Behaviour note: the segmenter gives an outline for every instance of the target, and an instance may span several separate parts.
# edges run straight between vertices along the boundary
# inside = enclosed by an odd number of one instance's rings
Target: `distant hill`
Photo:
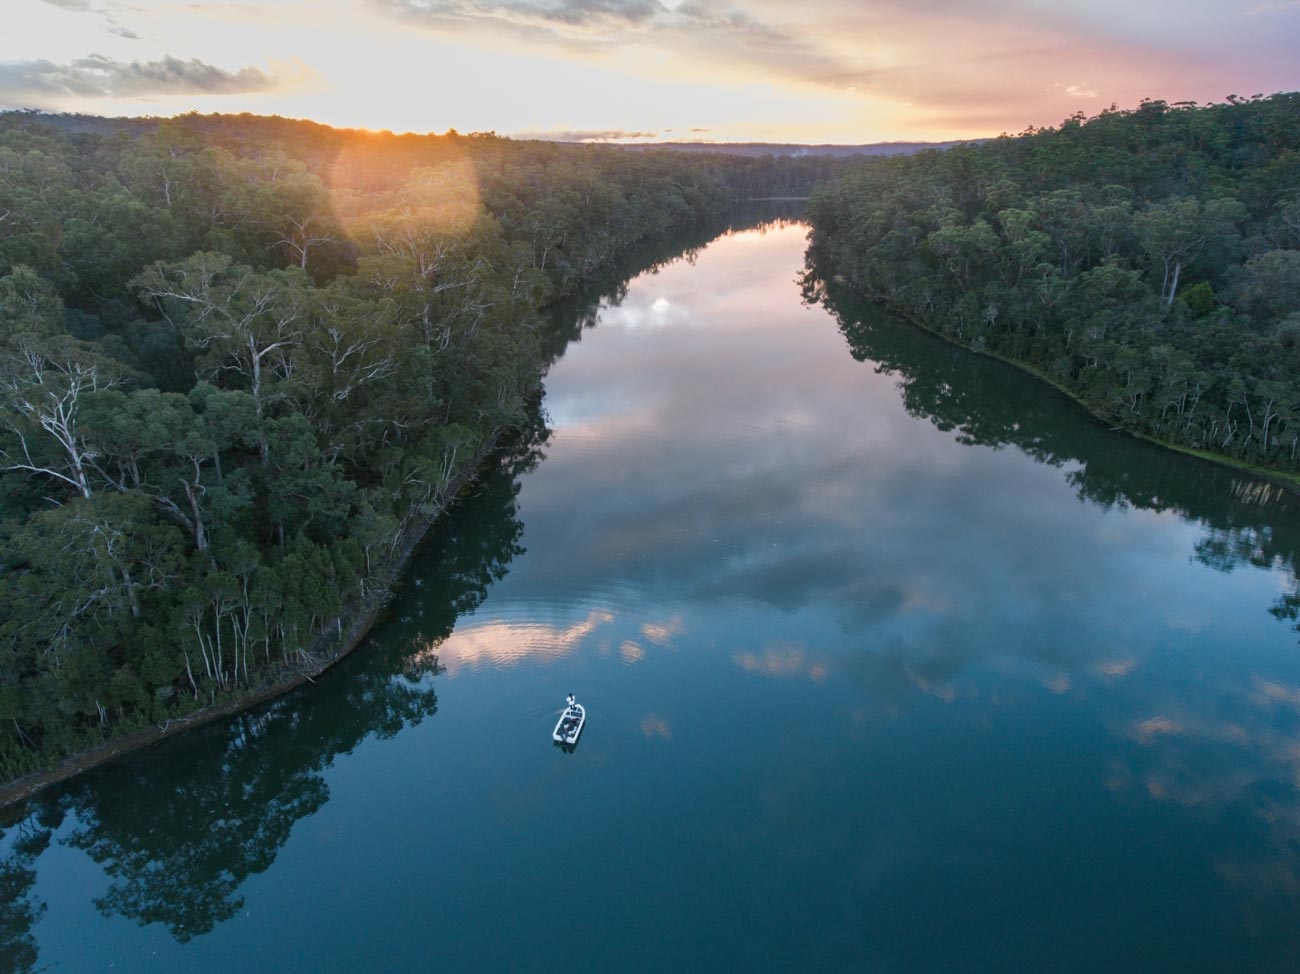
[[[165,119],[158,117],[112,118],[70,113],[53,113],[29,109],[0,111],[0,126],[7,127],[15,123],[31,122],[73,134],[92,134],[108,136],[123,132],[133,135],[141,135],[156,128]]]
[[[634,151],[667,150],[689,153],[722,154],[754,158],[769,156],[792,158],[810,157],[831,158],[910,155],[929,149],[945,150],[961,144],[978,144],[986,140],[930,142],[883,142],[851,145],[750,142],[742,143],[712,142],[669,142],[633,143],[574,141],[562,139],[544,139],[562,144],[585,145],[597,144]],[[136,137],[150,131],[167,119],[160,117],[123,117],[109,118],[73,113],[52,113],[27,109],[0,111],[0,127],[30,121],[71,133],[110,136],[124,132]],[[228,125],[242,121],[251,126],[297,126],[315,131],[332,127],[302,120],[244,115],[206,116],[210,122]],[[359,130],[335,129],[340,132],[351,132]],[[421,137],[410,133],[406,139]],[[522,140],[533,141],[525,135]]]
[[[791,157],[815,156],[837,158],[861,156],[889,156],[910,155],[928,149],[944,150],[966,143],[960,140],[940,142],[886,142],[852,145],[820,144],[811,145],[776,143],[669,142],[628,144],[606,143],[621,148],[635,150],[668,150],[699,153],[719,153],[752,157],[770,156]],[[973,140],[977,143],[985,140]]]

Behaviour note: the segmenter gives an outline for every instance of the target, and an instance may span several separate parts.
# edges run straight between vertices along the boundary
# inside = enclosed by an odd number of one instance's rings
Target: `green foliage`
[[[1108,421],[1176,443],[1276,469],[1300,470],[1300,227],[1300,95],[1287,94],[1202,107],[1147,101],[1135,112],[1108,111],[1093,119],[1071,118],[1059,127],[918,156],[865,161],[816,192],[810,206],[815,256],[859,291],[955,340],[1025,363],[1052,375]]]
[[[510,142],[493,136],[410,137],[347,132],[277,119],[220,116],[104,123],[89,135],[60,132],[28,114],[0,115],[0,475],[5,487],[0,538],[0,773],[12,775],[86,745],[270,683],[326,654],[350,611],[385,596],[404,540],[444,508],[503,432],[524,424],[547,354],[538,341],[538,309],[607,271],[643,243],[714,218],[738,196],[803,192],[827,165]],[[1026,262],[1043,245],[1025,229]]]
[[[1183,290],[1178,299],[1183,303],[1192,318],[1199,319],[1211,313],[1216,307],[1216,297],[1213,289],[1208,282],[1203,281]]]

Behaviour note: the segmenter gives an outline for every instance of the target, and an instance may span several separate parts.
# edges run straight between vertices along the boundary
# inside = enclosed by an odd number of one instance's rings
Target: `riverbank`
[[[501,449],[500,435],[476,455],[450,492],[450,499],[434,513],[413,523],[396,545],[394,558],[373,580],[383,589],[371,601],[345,606],[335,623],[333,636],[320,638],[307,655],[309,664],[283,671],[277,678],[242,692],[231,692],[228,697],[149,728],[110,739],[66,757],[47,769],[35,771],[0,785],[0,811],[36,796],[46,789],[119,758],[277,698],[311,682],[350,655],[365,640],[393,598],[396,586],[414,553],[434,525],[449,512],[459,498],[477,482],[484,467]]]
[[[1255,466],[1215,452],[1181,445],[1114,422],[1111,418],[1102,415],[1069,387],[1032,365],[987,349],[976,348],[936,329],[887,302],[853,286],[839,272],[832,275],[834,282],[862,299],[882,308],[909,325],[936,337],[954,347],[1002,362],[1031,375],[1052,387],[1081,408],[1096,422],[1115,432],[1122,433],[1157,446],[1256,477],[1292,494],[1300,497],[1300,474]]]
[[[328,637],[323,637],[311,648],[311,664],[282,670],[279,675],[243,692],[230,692],[217,701],[142,730],[135,730],[76,751],[47,767],[24,774],[0,785],[0,810],[30,798],[50,787],[129,754],[267,702],[309,683],[352,653],[381,618],[413,554],[426,535],[464,493],[478,481],[485,464],[500,454],[508,432],[497,436],[467,464],[450,492],[450,500],[433,514],[411,525],[396,547],[397,557],[373,577],[373,584],[382,589],[371,602],[346,607]],[[618,279],[656,265],[680,251],[681,237],[671,238],[649,237],[633,252],[622,255]],[[602,294],[614,281],[587,280],[575,293],[562,294],[536,310],[545,314],[558,309],[567,318],[569,305],[590,290]],[[730,228],[732,213],[701,221],[689,239],[689,246],[697,246]],[[544,350],[537,367],[536,386],[530,396],[540,396],[541,383],[556,350]],[[565,345],[571,338],[565,329],[560,341]]]
[[[1291,765],[1278,759],[1295,711],[1253,704],[1264,686],[1295,687],[1296,632],[1269,611],[1290,588],[1300,539],[1300,503],[1263,483],[1116,436],[1029,376],[939,342],[833,287],[833,307],[808,305],[794,280],[807,245],[801,224],[728,235],[648,273],[547,322],[546,346],[580,335],[546,375],[547,434],[508,448],[418,548],[369,641],[314,685],[102,768],[12,810],[6,840],[13,938],[26,937],[33,971],[127,967],[139,974],[226,970],[233,958],[258,957],[258,966],[342,974],[364,964],[398,972],[511,970],[564,949],[581,922],[584,959],[616,970],[631,951],[645,967],[865,968],[959,969],[975,953],[996,953],[1017,970],[1143,968],[1157,974],[1258,965],[1285,971],[1293,902],[1269,865],[1286,865]],[[566,692],[587,703],[590,721],[573,755],[549,739]],[[1231,785],[1192,805],[1146,783]],[[979,909],[946,910],[935,889],[977,892]],[[705,881],[682,883],[679,862],[707,863]],[[549,827],[559,803],[580,794],[563,828]],[[1097,902],[1103,914],[1081,926],[1077,902]],[[557,874],[574,880],[560,903],[550,889]],[[1140,892],[1117,902],[1095,891],[1123,887]]]

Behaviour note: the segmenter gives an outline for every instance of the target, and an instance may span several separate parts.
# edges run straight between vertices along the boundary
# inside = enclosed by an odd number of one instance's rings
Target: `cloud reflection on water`
[[[768,645],[761,652],[736,651],[731,656],[736,665],[750,673],[776,678],[805,677],[815,682],[825,679],[828,674],[828,667],[823,663],[810,659],[807,649],[799,644],[785,642]]]
[[[671,265],[637,282],[551,373],[546,403],[556,429],[548,461],[526,479],[519,499],[528,547],[476,617],[461,620],[475,658],[507,663],[542,657],[578,660],[592,604],[618,617],[602,634],[606,655],[667,696],[718,660],[748,682],[743,692],[713,683],[720,696],[779,693],[784,704],[832,705],[844,738],[868,747],[892,724],[949,721],[974,741],[1002,721],[1018,722],[1014,741],[1069,750],[1084,726],[1104,735],[1068,757],[1108,800],[1219,813],[1245,811],[1261,824],[1250,840],[1300,863],[1300,751],[1289,725],[1300,720],[1300,676],[1289,635],[1264,610],[1295,583],[1279,552],[1293,516],[1285,498],[1241,478],[1110,435],[1023,377],[895,326],[897,344],[854,360],[825,308],[802,306],[791,283],[803,251],[798,227],[726,239],[700,254],[695,266]],[[1217,858],[1223,877],[1300,876],[1300,870],[1262,870],[1260,849],[1221,849]],[[941,850],[923,845],[893,858],[902,867],[955,868]],[[546,605],[549,631],[583,635],[537,639],[512,622]],[[723,830],[731,842],[785,833],[771,822]],[[671,672],[650,666],[652,646],[675,647]],[[659,312],[680,316],[671,330],[644,327]],[[642,735],[667,738],[657,719],[644,719]],[[774,781],[769,787],[778,806],[791,785]],[[452,636],[444,663],[466,655]],[[1246,666],[1263,667],[1253,681],[1241,676]]]
[[[512,665],[527,659],[547,661],[571,653],[599,628],[613,623],[615,616],[606,610],[592,609],[581,619],[568,625],[550,625],[536,621],[510,621],[499,619],[477,623],[471,621],[459,627],[444,640],[427,650],[446,671],[447,677],[454,677],[462,668],[476,669],[483,665],[498,666]]]
[[[1076,669],[1115,678],[1173,630],[1195,635],[1214,632],[1218,607],[1192,580],[1201,568],[1186,561],[1203,531],[1199,524],[1141,507],[1103,509],[1080,500],[1077,484],[1090,465],[1067,455],[1052,464],[1013,448],[962,445],[969,437],[899,410],[899,378],[852,361],[824,308],[803,306],[791,284],[802,258],[802,227],[731,235],[700,254],[692,267],[680,262],[630,284],[619,305],[605,310],[595,331],[571,347],[548,381],[546,404],[556,430],[549,459],[526,483],[521,497],[529,552],[495,594],[491,609],[509,616],[515,603],[567,607],[575,624],[593,601],[629,609],[647,603],[670,611],[695,634],[717,633],[724,615],[781,640],[800,641],[827,659],[896,647],[935,686],[1004,654],[1039,662],[1066,681]],[[687,327],[651,335],[638,324],[671,310]],[[736,629],[730,653],[753,652]],[[945,386],[948,398],[969,395],[955,380]],[[575,495],[583,498],[580,517],[569,517]]]

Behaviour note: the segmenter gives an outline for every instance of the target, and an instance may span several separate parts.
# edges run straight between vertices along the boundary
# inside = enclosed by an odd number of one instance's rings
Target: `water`
[[[1294,499],[1254,480],[1112,434],[1015,369],[961,352],[802,276],[805,227],[777,224],[735,233],[633,280],[600,305],[566,309],[556,323],[556,349],[575,336],[547,378],[548,429],[518,443],[418,555],[390,622],[318,686],[92,774],[18,811],[1,842],[0,971],[410,971],[591,970],[1154,971],[1293,970],[1300,929],[1300,655],[1290,619],[1300,527]],[[588,726],[572,755],[552,746],[549,733],[569,689],[588,707]]]

